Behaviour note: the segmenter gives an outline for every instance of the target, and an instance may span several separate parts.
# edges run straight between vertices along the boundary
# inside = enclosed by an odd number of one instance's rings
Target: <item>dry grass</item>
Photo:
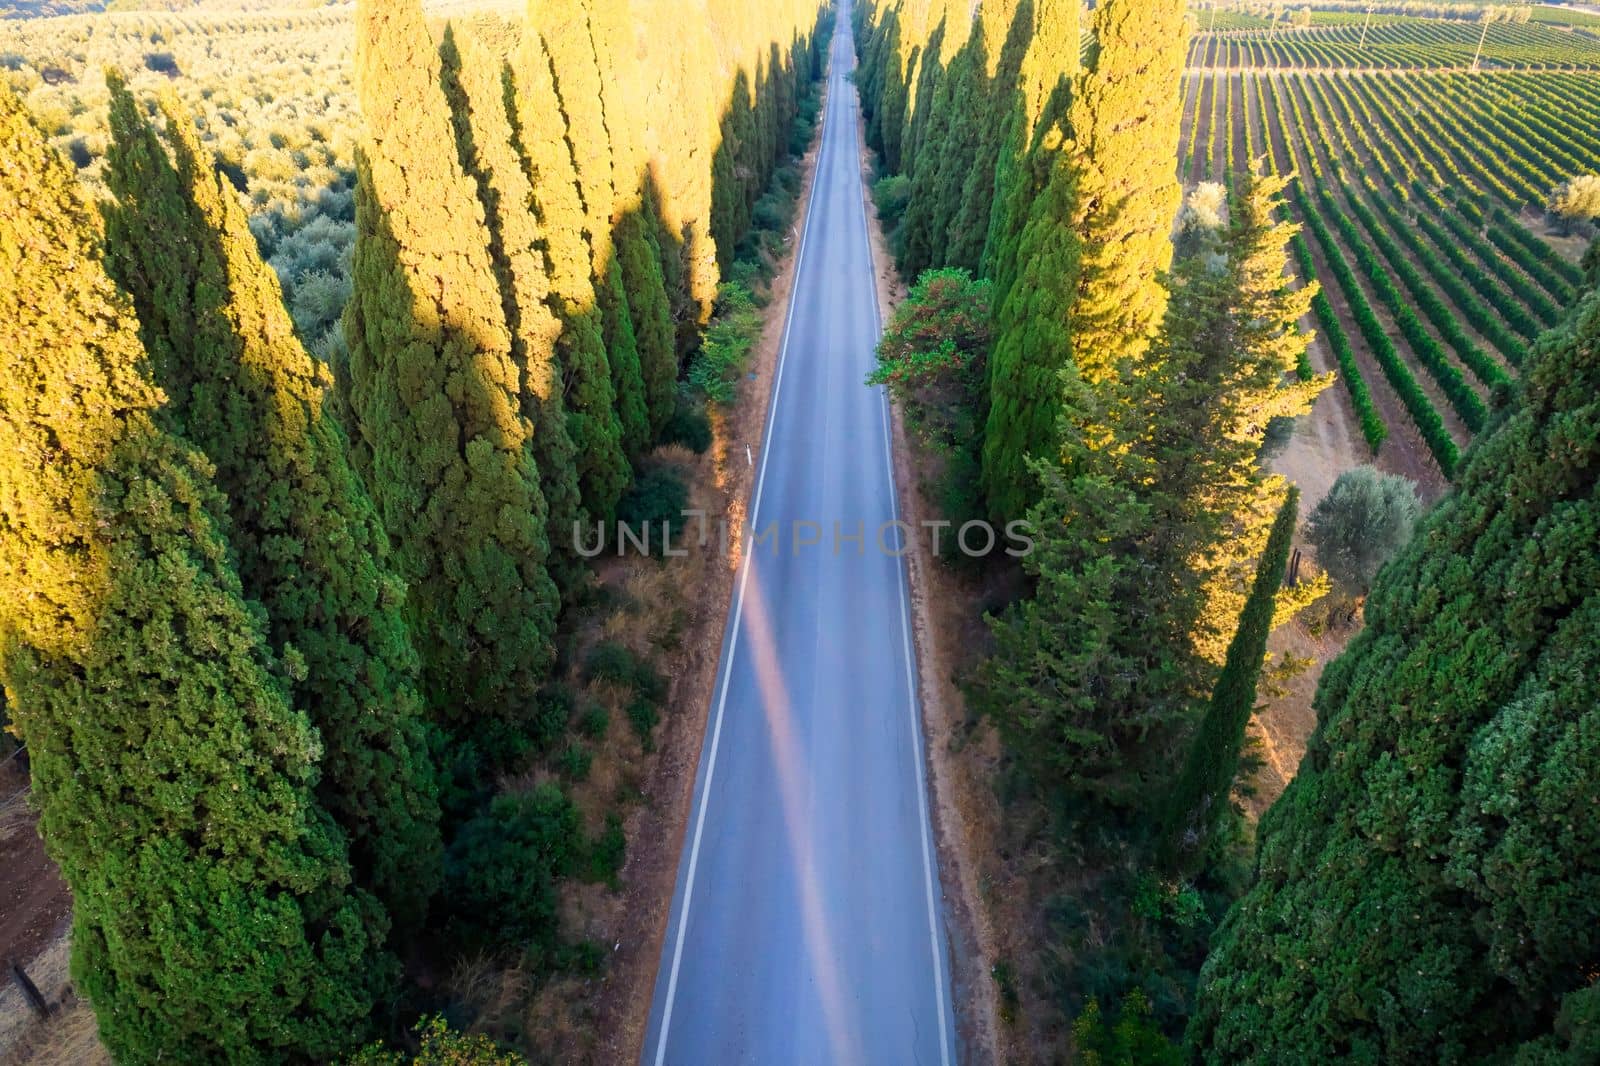
[[[15,986],[8,982],[0,992],[0,1061],[17,1066],[99,1066],[110,1063],[111,1059],[99,1042],[93,1010],[71,990],[69,972],[70,938],[63,934],[39,955],[28,967],[28,974],[55,1010],[49,1019],[38,1019]]]

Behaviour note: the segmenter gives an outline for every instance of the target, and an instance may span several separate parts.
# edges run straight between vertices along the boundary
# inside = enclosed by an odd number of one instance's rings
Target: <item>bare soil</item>
[[[28,803],[27,778],[18,759],[0,769],[0,962],[6,965],[0,973],[0,1060],[24,1055],[24,1045],[43,1035],[22,994],[11,979],[9,964],[21,965],[49,1002],[56,1005],[67,997],[66,956],[71,913],[71,896],[53,861],[48,857],[37,831],[37,816]]]

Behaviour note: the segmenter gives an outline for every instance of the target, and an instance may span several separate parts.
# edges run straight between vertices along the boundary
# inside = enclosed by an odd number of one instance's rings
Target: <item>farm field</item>
[[[1339,22],[1298,28],[1264,26],[1197,33],[1190,44],[1190,68],[1229,69],[1269,67],[1294,68],[1464,69],[1470,67],[1483,39],[1480,67],[1485,69],[1600,70],[1600,38],[1563,27],[1540,24],[1491,23],[1486,30],[1477,22],[1404,18],[1376,19],[1364,30],[1361,17],[1339,14]]]
[[[1582,276],[1575,262],[1584,242],[1566,237],[1545,218],[1552,188],[1577,175],[1600,172],[1600,135],[1592,119],[1600,105],[1600,74],[1565,68],[1552,56],[1524,55],[1522,70],[1506,67],[1524,46],[1485,51],[1485,74],[1450,70],[1451,38],[1440,36],[1434,52],[1418,52],[1416,69],[1285,68],[1258,42],[1219,44],[1222,35],[1196,37],[1190,57],[1227,54],[1234,70],[1191,66],[1185,81],[1185,122],[1177,169],[1186,186],[1214,180],[1229,184],[1254,159],[1272,172],[1292,176],[1288,201],[1303,230],[1293,244],[1298,273],[1322,283],[1312,311],[1327,365],[1339,370],[1359,432],[1374,455],[1438,490],[1455,473],[1465,447],[1491,420],[1499,389],[1515,377],[1528,347],[1570,305]],[[1498,26],[1498,31],[1542,29],[1536,26]]]

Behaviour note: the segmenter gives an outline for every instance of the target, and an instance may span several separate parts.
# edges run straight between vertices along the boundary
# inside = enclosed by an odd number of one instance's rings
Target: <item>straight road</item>
[[[928,808],[904,565],[894,552],[896,511],[885,396],[864,384],[880,329],[863,197],[849,0],[839,5],[821,147],[752,506],[754,532],[776,527],[774,540],[747,548],[725,640],[642,1060],[648,1065],[918,1063],[950,1066],[955,1052],[944,918]]]

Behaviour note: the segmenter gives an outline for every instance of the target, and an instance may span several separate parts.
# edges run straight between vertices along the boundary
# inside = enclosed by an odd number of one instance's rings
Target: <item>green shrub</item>
[[[599,704],[593,704],[584,713],[579,720],[578,729],[581,734],[592,740],[599,740],[606,734],[609,724],[609,713],[605,707]]]
[[[618,877],[625,857],[626,839],[620,816],[615,812],[607,813],[605,828],[589,846],[587,858],[587,878],[592,881],[604,881],[614,889],[619,887]]]
[[[680,476],[671,467],[657,466],[645,470],[619,502],[617,510],[617,521],[642,535],[648,527],[654,545],[664,522],[674,533],[683,525],[684,512],[688,505],[688,492]]]
[[[879,217],[885,230],[892,230],[898,223],[909,205],[911,193],[911,183],[909,178],[903,175],[892,175],[881,179],[875,183],[872,189],[872,197]]]
[[[660,718],[656,704],[641,695],[631,701],[627,709],[627,715],[646,752],[654,751],[653,731]]]
[[[556,786],[547,783],[530,792],[497,796],[485,811],[467,823],[452,842],[446,860],[446,900],[450,925],[467,950],[503,947],[513,942],[549,950],[555,947],[558,930],[556,879],[570,872],[583,842],[576,810]]]
[[[562,752],[557,761],[557,769],[566,778],[575,783],[587,780],[592,766],[593,756],[589,750],[579,745],[571,745]]]
[[[585,661],[584,673],[587,680],[607,682],[632,687],[637,666],[636,658],[630,650],[620,643],[608,641],[596,645],[589,653]]]
[[[703,454],[708,451],[713,441],[712,428],[704,407],[687,396],[680,394],[674,412],[663,429],[661,437],[663,444],[678,444],[697,454]]]

